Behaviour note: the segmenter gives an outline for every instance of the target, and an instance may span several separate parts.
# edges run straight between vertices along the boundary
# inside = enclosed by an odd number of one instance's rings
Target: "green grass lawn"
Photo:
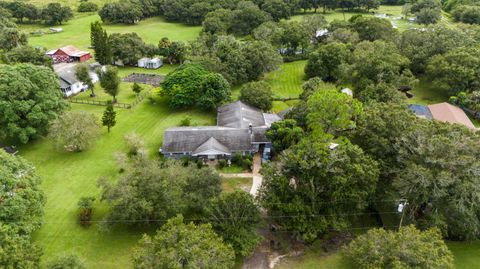
[[[112,100],[112,97],[105,92],[100,86],[98,82],[97,84],[96,82],[94,92],[95,90],[95,97],[90,97],[91,90],[80,93],[70,98],[76,100],[103,101],[107,101]],[[118,103],[123,103],[130,104],[134,102],[138,98],[136,94],[132,91],[132,87],[133,83],[121,82],[119,89],[119,93],[116,98]],[[145,89],[141,92],[144,94],[148,94],[152,91],[152,86],[143,84],[139,84]]]
[[[325,253],[321,248],[319,242],[315,242],[312,246],[308,247],[304,255],[297,257],[286,258],[281,261],[278,266],[274,267],[277,269],[288,269],[292,268],[299,269],[354,269],[343,262],[339,253]],[[454,253],[454,263],[456,269],[466,269],[477,268],[480,263],[480,241],[476,241],[472,242],[447,242],[448,247]]]
[[[82,153],[68,153],[55,150],[52,144],[46,139],[41,139],[20,148],[20,154],[35,165],[38,173],[43,179],[43,189],[46,195],[47,201],[45,208],[44,225],[34,234],[34,241],[42,247],[44,251],[43,261],[47,261],[60,254],[74,252],[86,261],[87,268],[129,268],[131,251],[137,241],[145,231],[140,229],[130,229],[120,226],[109,232],[102,232],[94,225],[89,228],[84,228],[77,224],[77,203],[80,197],[93,195],[98,198],[99,191],[96,185],[98,178],[102,176],[115,176],[117,170],[113,156],[115,152],[125,150],[123,136],[130,132],[136,132],[145,140],[146,146],[152,156],[156,155],[161,143],[165,128],[178,125],[181,120],[188,115],[199,125],[211,125],[215,123],[215,114],[196,111],[171,111],[163,99],[156,98],[157,104],[152,104],[146,100],[133,109],[117,109],[117,124],[109,134],[104,127],[101,136],[94,147]],[[105,108],[94,106],[72,104],[72,110],[85,110],[93,113],[100,117]],[[94,216],[94,221],[100,221],[108,211],[108,206],[96,200]]]
[[[236,190],[240,190],[247,191],[247,193],[250,189],[252,184],[252,178],[225,178],[223,179],[222,180],[222,187],[223,191],[228,192],[232,192]]]
[[[104,25],[104,29],[106,29],[109,34],[114,33],[125,33],[136,32],[146,42],[156,45],[162,37],[167,37],[172,40],[186,41],[195,39],[201,30],[201,26],[187,26],[183,24],[166,22],[162,17],[153,17],[141,21],[134,25],[117,24],[109,25]],[[38,46],[50,49],[58,48],[67,45],[73,45],[81,49],[86,50],[90,45],[90,23],[101,19],[94,13],[89,15],[80,15],[69,21],[63,25],[57,27],[62,27],[64,31],[60,33],[52,34],[47,34],[40,36],[29,36],[29,44],[33,46]],[[18,26],[27,33],[32,31],[41,30],[48,31],[49,26],[41,25],[36,25],[23,24]]]
[[[220,173],[242,173],[246,171],[241,167],[233,164],[229,166],[226,166],[220,169],[218,167],[217,170]]]
[[[279,68],[276,70],[267,74],[265,78],[265,81],[270,84],[274,93],[274,98],[297,98],[302,92],[302,85],[305,81],[304,80],[304,68],[307,61],[294,61],[296,62],[285,63],[281,64]]]
[[[409,103],[414,104],[420,104],[425,105],[439,103],[443,102],[447,102],[450,96],[448,92],[434,87],[431,81],[425,78],[421,78],[419,83],[411,92],[415,97],[408,99]]]

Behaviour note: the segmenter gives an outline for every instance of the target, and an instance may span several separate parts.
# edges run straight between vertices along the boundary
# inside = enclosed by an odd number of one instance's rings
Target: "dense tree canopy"
[[[144,43],[144,42],[139,35],[135,33],[131,33],[123,34],[115,33],[110,35],[108,39],[108,44],[110,47],[114,62],[121,61],[125,65],[137,65],[139,59],[148,56],[153,56],[156,52],[155,46]]]
[[[427,73],[439,89],[444,89],[448,90],[452,93],[456,94],[462,91],[470,92],[473,91],[480,90],[480,48],[477,46],[473,47],[463,47],[452,50],[443,55],[437,55],[431,58],[427,67]]]
[[[51,67],[53,63],[52,58],[46,55],[45,54],[45,50],[37,48],[32,48],[34,47],[26,45],[24,46],[16,47],[9,51],[5,53],[5,59],[8,64],[23,63],[31,63],[35,65],[42,65],[47,67]]]
[[[358,147],[343,139],[337,140],[332,140],[327,136],[315,136],[311,135],[286,151],[279,157],[279,161],[268,164],[262,171],[264,178],[260,193],[260,199],[263,207],[267,209],[271,218],[285,229],[301,236],[307,240],[314,240],[320,234],[329,229],[340,229],[348,226],[348,212],[358,213],[365,209],[368,205],[367,201],[374,192],[378,174],[377,164]],[[338,147],[332,148],[332,143],[336,143]]]
[[[273,92],[270,85],[262,80],[257,82],[251,82],[243,85],[240,91],[240,95],[239,99],[244,102],[254,107],[260,108],[265,111],[269,111],[273,105]]]
[[[398,232],[381,229],[373,229],[360,236],[348,245],[344,252],[344,257],[356,268],[363,269],[372,268],[453,268],[453,255],[444,242],[438,229],[431,229],[423,232],[418,230],[413,226],[402,227]]]
[[[254,202],[253,198],[249,193],[238,190],[232,193],[225,193],[212,200],[210,206],[207,208],[206,221],[212,224],[213,228],[224,238],[225,243],[230,244],[238,256],[247,256],[251,255],[259,243],[261,238],[256,234],[256,227],[260,221],[260,210]]]
[[[23,159],[9,154],[0,149],[0,187],[0,225],[0,265],[5,268],[39,268],[39,262],[41,254],[41,250],[30,242],[32,233],[40,227],[41,221],[43,214],[43,206],[45,202],[43,193],[40,188],[41,180],[36,174],[35,169]]]
[[[341,65],[346,63],[350,56],[350,52],[348,48],[345,44],[339,43],[331,43],[321,47],[310,55],[307,63],[305,67],[305,73],[309,78],[314,77],[319,77],[323,80],[328,81],[336,81],[340,76],[340,72],[339,68]]]
[[[197,64],[184,64],[172,72],[167,75],[162,85],[162,90],[161,94],[165,95],[168,99],[170,106],[176,108],[196,106],[203,109],[214,109],[230,99],[231,97],[231,92],[229,83],[225,80],[221,74],[211,73],[201,66]]]
[[[343,81],[352,83],[356,90],[361,90],[371,84],[376,84],[382,82],[394,84],[397,84],[401,76],[411,76],[411,73],[406,71],[410,63],[408,59],[400,54],[394,44],[381,41],[375,41],[373,42],[365,41],[358,44],[355,49],[351,58],[349,65],[344,65],[342,70],[343,74]]]
[[[58,84],[58,79],[51,69],[44,67],[27,64],[18,64],[14,65],[0,65],[0,138],[17,139],[19,142],[26,143],[31,139],[47,134],[49,123],[57,117],[65,108],[66,104],[63,100],[63,96]]]
[[[0,48],[7,51],[12,49],[21,45],[27,45],[27,38],[25,34],[20,31],[17,27],[17,25],[10,20],[11,16],[10,12],[0,7]]]
[[[208,200],[217,196],[221,192],[220,181],[220,176],[210,169],[206,168],[198,169],[191,166],[184,167],[178,162],[171,162],[161,163],[139,155],[134,157],[131,164],[126,167],[116,183],[112,184],[108,179],[103,179],[99,183],[103,190],[102,199],[110,203],[112,210],[106,219],[107,223],[111,222],[124,221],[131,225],[159,225],[169,218],[181,213],[191,216],[198,216],[203,214],[203,210],[208,204]]]
[[[304,131],[301,127],[297,126],[295,119],[284,119],[286,120],[279,121],[272,124],[270,129],[266,133],[267,138],[271,141],[276,152],[280,152],[298,143],[302,139],[304,135]]]
[[[233,267],[235,258],[233,249],[228,245],[224,244],[222,240],[212,229],[211,225],[207,224],[196,225],[191,222],[185,225],[182,215],[171,219],[152,237],[145,235],[134,252],[133,257],[134,269],[145,269],[162,268],[206,269],[227,269]]]
[[[60,25],[64,22],[69,20],[69,19],[73,18],[73,13],[70,7],[66,6],[61,6],[61,4],[57,3],[50,3],[44,7],[41,11],[41,16],[45,23],[49,25],[53,25],[60,24]]]

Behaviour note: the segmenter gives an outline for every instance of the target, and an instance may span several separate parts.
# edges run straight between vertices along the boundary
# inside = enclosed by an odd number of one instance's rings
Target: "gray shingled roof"
[[[192,153],[193,156],[204,155],[231,155],[231,153],[229,149],[213,137],[211,137],[204,143],[197,148]]]
[[[213,137],[221,144],[226,147],[231,151],[247,151],[251,149],[251,137],[248,128],[242,129],[213,126],[207,126],[203,127],[180,127],[168,128],[165,133],[163,141],[162,152],[175,153],[179,153],[186,152],[191,153],[200,147],[208,140]]]
[[[66,88],[69,86],[78,82],[78,80],[76,77],[75,66],[77,65],[70,63],[60,63],[62,64],[58,64],[54,65],[54,69],[56,73],[60,79],[61,88]]]
[[[245,104],[241,101],[237,101],[223,106],[218,108],[217,115],[217,126],[222,126],[236,128],[248,128],[250,124],[254,127],[261,126],[265,125],[265,120],[262,111],[258,109]]]

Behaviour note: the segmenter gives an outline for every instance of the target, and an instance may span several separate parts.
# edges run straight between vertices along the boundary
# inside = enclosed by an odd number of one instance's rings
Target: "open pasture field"
[[[104,176],[113,178],[118,173],[113,154],[124,149],[123,135],[134,131],[145,140],[146,146],[152,156],[156,156],[161,143],[165,129],[172,126],[177,126],[183,118],[189,116],[196,125],[210,125],[215,123],[215,114],[191,110],[185,111],[171,111],[162,98],[155,98],[155,105],[146,99],[133,109],[117,109],[117,124],[109,134],[104,127],[101,136],[94,147],[84,152],[78,153],[69,153],[55,150],[52,144],[46,138],[36,141],[20,148],[20,155],[34,164],[39,174],[43,179],[43,189],[47,198],[45,209],[44,223],[39,231],[34,235],[34,241],[44,249],[43,261],[47,261],[60,254],[67,252],[77,254],[85,260],[87,268],[129,268],[131,251],[143,233],[150,231],[137,228],[133,229],[124,226],[120,226],[108,232],[99,231],[96,223],[102,220],[108,210],[107,205],[99,201],[99,190],[96,184],[99,177]],[[77,202],[81,196],[97,196],[94,211],[94,224],[88,228],[81,227],[77,221]],[[99,119],[105,107],[71,104],[71,110],[83,110],[95,113]]]
[[[198,35],[201,29],[199,26],[187,26],[183,24],[167,22],[162,17],[153,17],[141,21],[135,25],[115,24],[114,25],[104,24],[103,27],[109,34],[114,33],[128,33],[135,32],[147,43],[156,45],[162,37],[167,37],[171,40],[180,41],[185,41],[194,40]],[[38,36],[30,36],[29,41],[30,45],[43,47],[47,49],[52,49],[61,47],[67,45],[73,45],[84,50],[88,49],[90,45],[90,24],[96,21],[100,21],[100,17],[96,14],[80,15],[60,26],[56,26],[63,28],[63,32],[52,34],[46,34]],[[28,33],[40,30],[47,32],[50,27],[43,25],[38,25],[22,24],[18,26]]]

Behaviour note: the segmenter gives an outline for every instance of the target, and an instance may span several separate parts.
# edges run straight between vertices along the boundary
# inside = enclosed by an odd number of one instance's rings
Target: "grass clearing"
[[[248,177],[240,177],[238,178],[226,178],[222,179],[222,188],[224,192],[232,192],[236,190],[249,191],[251,187],[253,179]]]
[[[341,255],[339,252],[333,253],[325,253],[322,249],[319,241],[317,241],[308,248],[304,255],[297,257],[285,258],[274,268],[279,269],[288,269],[292,268],[299,269],[355,269],[342,261]],[[480,263],[480,241],[475,241],[471,242],[447,242],[447,245],[454,255],[454,265],[456,269],[466,269],[477,268]]]
[[[178,111],[171,111],[163,99],[156,98],[156,104],[144,101],[131,110],[123,109],[117,109],[117,124],[109,134],[104,127],[101,136],[94,147],[84,152],[78,153],[68,153],[55,150],[51,142],[46,139],[41,139],[24,146],[20,147],[20,154],[32,163],[43,180],[43,187],[47,200],[45,208],[44,225],[34,234],[34,241],[42,247],[44,251],[43,261],[47,261],[60,254],[73,252],[78,254],[86,263],[86,268],[131,268],[131,251],[143,233],[151,231],[119,226],[109,232],[101,232],[96,225],[86,228],[81,227],[77,222],[77,203],[80,197],[93,195],[97,197],[97,201],[95,205],[93,221],[101,221],[108,211],[108,206],[104,203],[98,201],[99,190],[96,185],[98,178],[102,176],[113,177],[118,173],[113,156],[115,152],[125,150],[123,135],[133,131],[139,134],[145,141],[146,146],[152,156],[156,155],[166,128],[178,125],[182,119],[188,115],[199,125],[211,125],[215,123],[215,114],[192,110]],[[99,119],[105,107],[96,106],[72,104],[72,110],[84,110],[96,114]]]
[[[432,83],[432,82],[425,78],[420,78],[420,82],[411,92],[415,96],[407,101],[412,104],[418,104],[425,105],[439,103],[443,102],[447,102],[450,96],[449,92],[436,88]]]
[[[220,173],[232,174],[230,173],[243,173],[246,171],[243,168],[234,164],[233,164],[229,166],[226,166],[220,169],[219,167],[217,170]]]
[[[103,27],[109,34],[116,33],[128,33],[135,32],[147,43],[157,45],[159,41],[162,37],[167,37],[171,40],[178,41],[185,41],[194,40],[199,34],[201,30],[201,26],[189,26],[179,23],[171,23],[160,17],[153,17],[141,21],[135,25],[115,24],[104,24]],[[39,36],[29,36],[29,44],[35,47],[38,46],[48,49],[53,49],[68,45],[74,45],[80,49],[87,50],[90,45],[90,24],[96,21],[100,21],[100,17],[96,14],[88,14],[90,15],[79,16],[58,27],[62,27],[64,31],[60,33],[50,34],[46,34]],[[42,30],[47,32],[50,27],[45,25],[33,24],[20,24],[19,26],[23,31],[28,33],[34,31]]]
[[[267,74],[265,78],[265,81],[270,84],[274,93],[274,98],[297,98],[302,92],[302,85],[305,81],[304,69],[307,61],[296,61],[294,62],[284,63],[280,65],[279,69],[276,70]]]

